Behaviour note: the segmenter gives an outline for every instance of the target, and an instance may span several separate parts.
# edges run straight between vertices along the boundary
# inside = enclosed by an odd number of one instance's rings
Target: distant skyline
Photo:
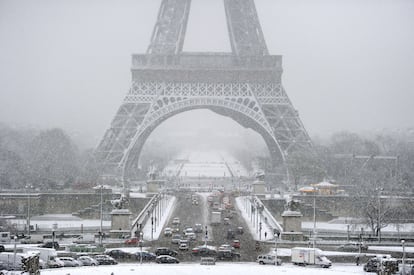
[[[161,0],[126,0],[122,1],[102,0],[0,0],[0,122],[13,126],[48,128],[59,127],[81,140],[87,146],[94,147],[103,136],[129,88],[130,82],[130,58],[132,53],[144,53],[148,45]],[[414,0],[255,0],[268,48],[271,54],[283,55],[283,84],[310,135],[326,137],[337,131],[345,130],[359,133],[387,128],[393,129],[414,127],[413,119],[414,85]],[[184,48],[185,51],[230,51],[227,29],[222,0],[193,0]],[[165,122],[168,129],[195,130],[206,128],[239,131],[236,124],[208,111],[197,111],[182,114]]]

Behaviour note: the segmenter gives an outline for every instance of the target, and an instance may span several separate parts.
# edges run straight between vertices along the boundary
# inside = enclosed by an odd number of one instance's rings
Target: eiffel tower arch
[[[138,165],[139,156],[146,140],[153,130],[168,118],[180,113],[196,109],[208,109],[221,115],[230,117],[244,127],[251,128],[262,136],[269,149],[273,167],[283,164],[290,153],[296,150],[310,149],[311,141],[297,113],[287,95],[281,83],[282,67],[282,55],[269,55],[265,42],[253,0],[224,0],[227,24],[232,49],[231,53],[191,53],[182,51],[190,8],[191,0],[163,0],[160,7],[158,18],[153,31],[150,44],[146,53],[132,55],[132,81],[130,89],[95,152],[95,158],[102,170],[102,174],[118,175],[123,180],[133,178]]]

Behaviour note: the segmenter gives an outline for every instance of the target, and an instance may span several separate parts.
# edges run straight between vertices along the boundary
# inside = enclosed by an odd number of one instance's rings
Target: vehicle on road
[[[180,240],[179,246],[179,250],[184,251],[188,251],[189,249],[189,241],[187,240]]]
[[[182,238],[183,237],[179,234],[175,234],[172,236],[171,243],[175,244],[179,244],[179,243]]]
[[[228,250],[218,250],[216,258],[219,260],[229,260],[233,261],[236,260],[240,260],[241,255],[239,254],[241,253],[234,252],[234,251],[230,249]]]
[[[39,247],[46,248],[53,248],[57,250],[60,248],[58,247],[60,247],[58,242],[54,241],[50,241],[46,242],[42,245]]]
[[[81,256],[76,259],[81,262],[83,266],[95,266],[99,265],[99,262],[91,257],[89,256]]]
[[[377,271],[379,267],[380,259],[379,257],[373,257],[368,260],[366,264],[363,265],[363,270],[366,272],[375,272]]]
[[[142,260],[145,261],[153,261],[155,260],[157,256],[153,253],[152,253],[145,251],[137,251],[139,252],[135,252],[134,255],[136,260],[141,260],[141,254],[142,256]]]
[[[322,250],[315,248],[299,247],[295,247],[291,249],[291,260],[293,264],[306,266],[307,265],[316,265],[325,268],[329,268],[332,264],[332,262],[325,256],[323,254]]]
[[[99,265],[115,265],[119,263],[113,258],[107,255],[97,255],[93,258],[98,261]]]
[[[165,228],[164,232],[164,236],[167,237],[171,237],[173,234],[172,229],[170,227],[166,227],[168,228]]]
[[[180,223],[180,219],[177,217],[175,217],[172,222],[173,225],[179,225]]]
[[[240,249],[240,245],[241,247],[240,242],[239,240],[233,240],[232,245],[231,245],[233,248]]]
[[[160,255],[162,256],[158,256],[155,261],[157,263],[164,263],[168,264],[173,263],[177,263],[178,265],[179,261],[177,258],[167,255]]]
[[[137,237],[133,237],[128,239],[126,240],[125,240],[124,244],[129,245],[137,245],[139,243],[139,239]]]
[[[221,223],[221,212],[211,212],[211,225],[217,225]]]
[[[82,266],[82,263],[79,261],[78,261],[71,257],[58,257],[58,259],[62,261],[64,263],[64,267],[77,267]]]
[[[154,254],[158,256],[163,255],[167,255],[175,257],[178,253],[178,252],[166,247],[160,247],[155,250]]]
[[[203,231],[203,229],[202,224],[195,224],[194,228],[194,232],[197,233],[202,233]]]
[[[267,264],[276,265],[280,265],[282,264],[282,260],[279,258],[278,257],[276,261],[276,255],[272,254],[268,254],[264,255],[259,255],[256,260],[256,262],[263,265]]]
[[[126,259],[131,258],[131,254],[127,252],[120,249],[111,249],[106,251],[105,250],[105,254],[110,256],[111,257],[115,259]]]
[[[206,246],[203,245],[203,246],[194,247],[192,250],[192,255],[195,256],[200,256],[204,257],[208,256],[215,257],[217,254],[217,250],[214,248],[216,247]]]

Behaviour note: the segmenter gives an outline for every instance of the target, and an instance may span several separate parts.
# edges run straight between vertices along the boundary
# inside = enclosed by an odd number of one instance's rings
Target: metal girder
[[[256,56],[267,55],[269,54],[267,49],[262,31],[255,7],[254,0],[224,0],[228,30],[229,32],[231,46],[233,54],[240,56],[247,55]]]
[[[186,31],[191,0],[163,0],[160,7],[156,24],[155,24],[150,44],[147,50],[147,54],[177,54],[182,52],[183,45]]]

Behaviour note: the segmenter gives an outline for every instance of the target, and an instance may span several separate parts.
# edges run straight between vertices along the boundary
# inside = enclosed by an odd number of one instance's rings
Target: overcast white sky
[[[256,5],[270,54],[283,54],[283,84],[310,135],[327,136],[338,130],[348,130],[357,132],[387,128],[413,128],[414,78],[414,0],[256,0]],[[130,54],[135,53],[144,53],[147,47],[161,0],[0,0],[0,121],[10,125],[43,127],[60,127],[85,139],[88,145],[94,146],[103,135],[128,90],[130,82]],[[187,51],[230,51],[222,0],[193,0],[186,40],[183,48]],[[205,111],[199,111],[192,114],[184,114],[180,116],[182,124],[189,128],[193,119],[205,119],[204,127],[229,122]]]

